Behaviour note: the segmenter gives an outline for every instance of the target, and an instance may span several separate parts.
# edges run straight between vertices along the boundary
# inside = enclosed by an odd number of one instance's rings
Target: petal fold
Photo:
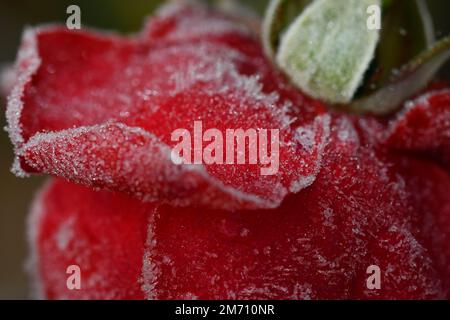
[[[287,195],[311,185],[320,169],[322,154],[328,138],[330,117],[325,114],[324,107],[299,93],[275,70],[271,68],[258,43],[246,29],[218,13],[209,14],[203,9],[180,6],[161,13],[149,23],[150,36],[140,35],[128,38],[88,31],[70,31],[56,26],[26,31],[16,65],[17,81],[9,97],[7,116],[11,139],[15,146],[17,158],[13,169],[15,173],[22,176],[29,172],[48,173],[85,185],[126,192],[146,201],[160,200],[176,205],[196,205],[230,210],[277,207]],[[273,175],[261,175],[264,163],[226,164],[219,163],[177,167],[166,154],[178,144],[172,138],[172,133],[179,128],[193,131],[194,121],[201,121],[204,129],[217,129],[225,136],[226,130],[279,130],[279,150],[276,160],[277,169]],[[182,16],[186,10],[193,10],[194,22],[184,25]],[[213,41],[201,40],[206,30],[219,37]],[[198,35],[198,40],[182,41],[181,31],[192,36]],[[174,17],[178,17],[175,27],[167,27],[163,33],[160,24],[166,21],[169,26],[175,23]],[[262,147],[258,145],[256,154],[260,155]],[[202,149],[208,145],[202,141]]]
[[[386,140],[387,144],[391,147],[400,150],[404,150],[423,154],[428,157],[433,157],[441,162],[447,170],[450,169],[450,89],[444,89],[437,91],[433,91],[407,103],[404,109],[395,120],[390,123]]]

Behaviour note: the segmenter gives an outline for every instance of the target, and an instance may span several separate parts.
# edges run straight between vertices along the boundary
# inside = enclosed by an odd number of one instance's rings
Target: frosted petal
[[[115,194],[104,191],[95,192],[91,189],[69,183],[60,179],[50,181],[35,200],[29,222],[29,235],[32,254],[29,266],[34,282],[38,285],[39,293],[38,297],[49,299],[143,299],[143,295],[137,284],[140,276],[140,269],[146,236],[146,219],[153,209],[152,204],[145,204],[120,194]],[[68,290],[66,269],[72,265],[79,266],[81,275],[81,290]]]
[[[170,149],[157,138],[142,129],[127,127],[122,124],[107,124],[92,127],[62,130],[56,133],[45,133],[36,135],[27,143],[23,147],[20,155],[25,158],[28,165],[38,171],[65,178],[80,184],[128,193],[146,202],[159,200],[181,206],[194,205],[199,205],[232,210],[242,207],[247,208],[273,206],[272,201],[278,200],[276,190],[273,194],[274,200],[240,192],[236,189],[227,186],[207,173],[202,165],[179,166],[170,161]]]
[[[395,120],[391,121],[386,138],[387,144],[391,147],[400,150],[406,150],[420,153],[430,158],[439,159],[447,169],[450,169],[450,92],[447,88],[442,90],[430,92],[412,101],[408,102]]]
[[[126,192],[146,201],[162,200],[177,205],[197,205],[226,209],[270,208],[278,206],[288,193],[297,192],[311,185],[320,168],[320,162],[329,131],[329,116],[324,115],[323,106],[306,98],[290,86],[267,62],[258,43],[248,33],[235,28],[225,32],[235,40],[189,42],[179,41],[177,34],[185,28],[167,30],[164,36],[175,40],[155,44],[142,36],[132,39],[86,31],[71,31],[55,27],[27,31],[16,68],[18,80],[9,99],[8,110],[9,131],[16,150],[15,174],[23,175],[27,172],[42,172],[64,177],[78,183]],[[171,163],[167,154],[175,144],[170,138],[174,129],[185,128],[191,131],[194,121],[202,120],[204,128],[216,128],[224,133],[228,129],[280,130],[279,172],[274,175],[261,175],[262,164],[245,164],[204,165],[194,170],[188,166],[181,169]],[[215,24],[227,19],[216,13],[211,17],[202,9],[195,9],[199,26],[192,26],[192,35],[203,32],[199,25]],[[304,141],[298,133],[303,128],[309,131],[313,140]],[[165,12],[149,23],[156,26],[168,17]],[[170,13],[176,16],[184,12],[182,7]]]

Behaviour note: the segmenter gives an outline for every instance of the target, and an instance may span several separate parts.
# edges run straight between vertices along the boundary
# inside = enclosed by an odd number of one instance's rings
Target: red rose
[[[15,84],[8,98],[8,129],[17,157],[14,172],[21,176],[31,173],[47,173],[57,177],[49,182],[35,201],[29,223],[33,273],[40,295],[45,298],[98,299],[209,299],[450,298],[450,87],[431,91],[405,104],[402,111],[388,119],[342,114],[327,110],[326,106],[300,93],[266,60],[257,38],[234,18],[199,7],[172,5],[161,9],[138,36],[126,37],[83,31],[70,31],[60,27],[47,27],[25,31],[15,70]],[[260,175],[260,165],[176,165],[170,160],[171,132],[178,128],[191,128],[195,120],[201,120],[204,126],[218,128],[278,128],[280,132],[279,170],[276,175]],[[82,290],[68,290],[66,267],[78,264],[82,273]],[[366,288],[367,268],[376,264],[382,271],[382,286],[379,291]]]

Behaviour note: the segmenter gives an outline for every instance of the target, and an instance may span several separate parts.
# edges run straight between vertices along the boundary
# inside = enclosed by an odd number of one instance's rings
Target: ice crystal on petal
[[[267,62],[257,41],[228,24],[228,18],[216,13],[177,5],[161,11],[138,37],[126,38],[83,31],[72,32],[56,27],[27,31],[15,68],[15,83],[8,101],[8,128],[17,153],[16,171],[47,173],[64,178],[51,180],[35,200],[28,225],[31,250],[30,267],[40,297],[55,299],[427,299],[449,298],[450,216],[448,161],[449,90],[432,92],[407,104],[397,118],[386,122],[369,116],[354,116],[326,111],[321,103],[310,99],[292,88]],[[196,120],[202,120],[206,128],[280,129],[280,169],[278,175],[262,177],[258,165],[177,165],[170,161],[171,133],[175,128],[191,128]],[[383,287],[379,290],[367,290],[367,267],[371,265],[381,266]],[[82,272],[82,290],[68,290],[66,267],[77,264]],[[186,14],[192,21],[184,20],[179,14]]]
[[[23,175],[27,172],[45,172],[87,185],[126,192],[144,201],[160,200],[177,205],[198,205],[227,209],[277,207],[290,192],[297,192],[311,184],[318,171],[329,125],[321,107],[305,104],[306,99],[269,67],[260,47],[250,34],[232,26],[230,19],[219,14],[209,15],[208,11],[182,7],[151,20],[147,30],[161,40],[157,46],[144,34],[133,40],[112,35],[96,35],[87,31],[70,31],[56,27],[27,31],[18,61],[18,81],[9,97],[8,110],[9,131],[16,148],[17,158],[13,169],[16,174]],[[173,131],[179,128],[192,129],[193,121],[201,120],[206,128],[216,128],[223,132],[227,129],[280,129],[279,169],[277,175],[260,175],[261,164],[185,166],[181,169],[171,163],[168,155],[174,143],[170,138]],[[191,36],[199,35],[199,39],[188,42],[177,34],[192,28]],[[305,129],[313,140],[297,139],[295,127]],[[190,18],[173,21],[172,14],[179,15],[185,10],[192,11]],[[160,29],[165,22],[172,27],[162,34]],[[205,41],[214,35],[214,41]]]
[[[389,125],[385,139],[387,144],[396,149],[405,150],[409,150],[423,153],[429,156],[437,158],[445,165],[448,170],[450,168],[450,92],[448,89],[437,91],[433,91],[426,94],[406,103],[404,108],[394,120]]]

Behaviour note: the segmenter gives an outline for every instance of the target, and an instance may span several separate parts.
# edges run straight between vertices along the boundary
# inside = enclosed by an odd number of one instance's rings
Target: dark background
[[[67,18],[66,9],[71,4],[80,5],[82,25],[115,30],[124,33],[138,31],[142,25],[144,17],[151,13],[162,1],[158,0],[85,0],[77,1],[55,0],[0,0],[0,67],[13,63],[24,26],[53,22],[65,23]],[[24,264],[27,254],[27,248],[25,228],[26,214],[35,191],[45,178],[35,177],[27,179],[19,179],[12,175],[9,170],[13,159],[12,148],[6,133],[2,130],[0,134],[0,299],[7,299],[28,298],[28,281],[24,268]],[[436,29],[439,36],[449,34],[450,22],[450,0],[428,0],[434,16]],[[253,7],[260,12],[265,8],[267,0],[240,1]],[[5,100],[0,99],[0,128],[5,126],[4,112]]]

